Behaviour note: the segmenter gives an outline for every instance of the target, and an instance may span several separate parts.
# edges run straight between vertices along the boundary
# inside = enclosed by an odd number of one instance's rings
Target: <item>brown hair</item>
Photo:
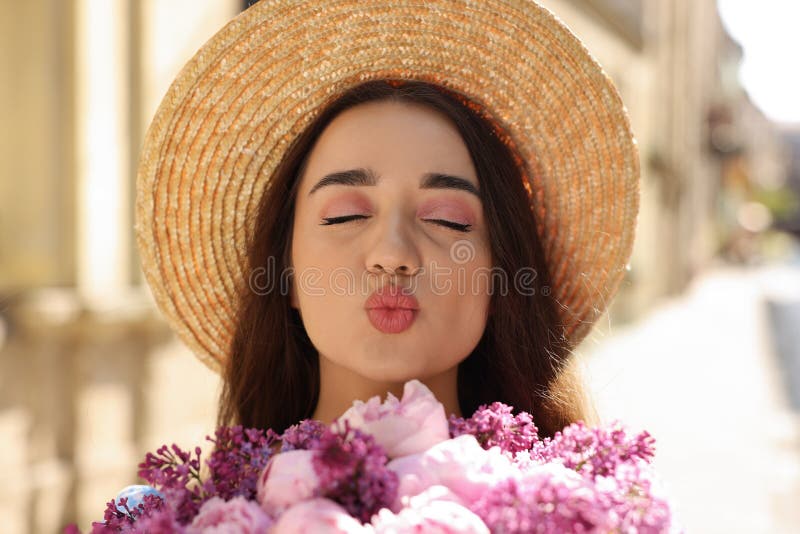
[[[364,102],[386,100],[424,104],[444,114],[456,125],[471,155],[484,196],[483,202],[495,268],[511,274],[524,267],[535,269],[535,278],[529,292],[493,290],[486,328],[476,348],[458,367],[458,397],[462,414],[470,416],[479,405],[500,401],[532,414],[541,436],[549,436],[573,421],[591,419],[569,345],[561,332],[554,300],[540,291],[551,282],[527,192],[512,152],[488,123],[446,89],[425,82],[376,80],[359,85],[334,100],[290,146],[260,200],[247,257],[250,267],[273,265],[277,274],[288,271],[296,194],[307,157],[320,134],[338,113]],[[228,361],[224,371],[218,425],[239,424],[282,432],[289,426],[312,416],[317,404],[320,384],[318,355],[307,334],[297,310],[291,307],[287,291],[257,292],[245,283],[239,298],[235,332]]]

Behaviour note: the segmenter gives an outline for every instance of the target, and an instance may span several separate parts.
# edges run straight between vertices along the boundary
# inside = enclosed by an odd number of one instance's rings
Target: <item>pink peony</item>
[[[422,452],[435,445],[450,438],[448,422],[443,406],[426,386],[418,380],[412,380],[405,383],[402,399],[399,400],[389,392],[386,401],[382,403],[379,396],[372,397],[366,402],[358,401],[333,423],[343,429],[345,420],[352,427],[373,435],[377,443],[383,447],[390,459]]]
[[[259,478],[257,490],[257,498],[263,509],[272,517],[277,517],[288,508],[298,502],[311,498],[320,484],[312,463],[312,458],[315,452],[308,450],[291,450],[275,455],[270,460]]]
[[[250,501],[240,495],[227,501],[217,497],[213,497],[204,503],[186,531],[191,534],[257,534],[266,533],[273,523],[270,517],[260,508],[256,502]]]
[[[466,434],[442,442],[422,453],[398,458],[389,462],[387,467],[397,473],[399,478],[398,494],[392,508],[396,513],[402,506],[403,498],[414,496],[435,485],[442,485],[448,488],[468,505],[480,497],[482,493],[500,481],[518,475],[519,471],[499,447],[493,447],[488,450],[483,449],[474,436]]]
[[[413,496],[404,496],[402,499],[403,508],[418,508],[433,501],[447,501],[462,505],[465,503],[457,494],[445,486],[441,485],[432,485],[423,491]]]
[[[416,496],[405,498],[406,506],[396,514],[387,509],[383,509],[373,517],[372,522],[376,533],[386,534],[401,532],[408,533],[412,532],[442,534],[489,534],[489,529],[479,517],[460,503],[460,499],[447,488],[443,486],[435,485]]]
[[[331,500],[323,498],[315,498],[294,505],[285,512],[275,524],[269,534],[315,534],[320,532],[331,533],[353,533],[366,534],[374,532],[371,525],[363,525],[356,519],[349,515],[345,509]]]

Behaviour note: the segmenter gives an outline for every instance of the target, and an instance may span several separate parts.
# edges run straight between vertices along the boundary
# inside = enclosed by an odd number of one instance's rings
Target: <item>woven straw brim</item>
[[[161,311],[182,340],[212,369],[218,370],[228,355],[234,329],[236,291],[247,269],[245,248],[261,194],[291,141],[309,125],[324,105],[349,88],[367,80],[387,78],[429,81],[466,97],[508,135],[506,141],[521,157],[525,183],[536,209],[538,231],[552,274],[551,298],[556,299],[566,335],[574,346],[583,339],[618,288],[631,252],[639,204],[639,159],[625,108],[612,82],[576,37],[548,11],[532,2],[520,0],[337,0],[319,1],[263,0],[234,18],[196,53],[169,88],[146,135],[137,179],[136,234],[145,276]]]

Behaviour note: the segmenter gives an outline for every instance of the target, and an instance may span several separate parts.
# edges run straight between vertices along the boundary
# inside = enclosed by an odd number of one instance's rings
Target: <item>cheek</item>
[[[343,355],[348,355],[355,342],[353,335],[357,332],[353,330],[354,312],[353,306],[348,306],[342,297],[329,294],[327,287],[324,294],[307,294],[301,295],[300,307],[302,314],[303,324],[312,343],[317,350],[328,357],[337,360]]]
[[[339,243],[322,235],[313,228],[300,228],[295,234],[292,245],[292,258],[293,264],[297,270],[309,269],[318,272],[328,272],[343,266],[349,266],[353,255]],[[328,276],[324,278],[327,285]]]
[[[334,270],[339,269],[352,269],[364,268],[359,261],[369,249],[364,240],[364,232],[358,229],[359,220],[355,222],[328,227],[322,226],[313,229],[308,239],[307,254],[312,262],[324,269]]]
[[[308,313],[320,317],[329,316],[328,321],[338,320],[346,309],[351,308],[357,303],[362,291],[359,281],[352,268],[339,266],[332,268],[325,264],[315,262],[308,264],[298,264],[295,269],[294,278],[294,286],[298,294],[301,306],[308,309]]]
[[[429,289],[432,304],[436,308],[436,312],[443,320],[443,324],[458,325],[459,329],[463,327],[471,327],[485,320],[485,313],[488,308],[491,298],[492,286],[492,273],[489,262],[476,261],[463,264],[452,263],[439,270],[438,275],[431,276]]]
[[[483,238],[477,236],[452,241],[438,251],[438,256],[429,264],[430,270],[431,288],[440,295],[454,293],[451,297],[463,296],[468,298],[488,292],[487,281],[491,279],[492,271],[491,250]]]

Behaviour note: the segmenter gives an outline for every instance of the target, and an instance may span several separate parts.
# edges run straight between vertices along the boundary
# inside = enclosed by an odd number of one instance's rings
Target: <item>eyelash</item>
[[[426,221],[435,222],[435,223],[460,232],[469,232],[470,224],[461,224],[439,219],[425,219]],[[350,215],[348,216],[344,216],[327,218],[323,218],[326,222],[320,225],[329,225],[338,224],[351,221],[351,220],[364,219],[369,217],[362,215]]]

